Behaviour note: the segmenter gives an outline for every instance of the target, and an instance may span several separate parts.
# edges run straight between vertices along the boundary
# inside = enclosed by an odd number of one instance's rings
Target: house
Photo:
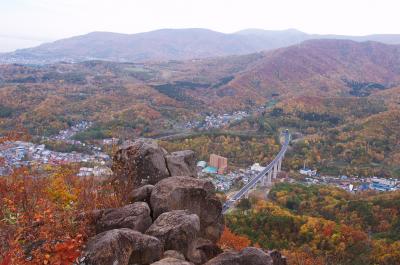
[[[197,163],[197,167],[203,169],[207,166],[207,162],[205,161],[198,161]]]
[[[317,170],[312,170],[308,168],[305,168],[305,167],[299,170],[299,172],[300,174],[310,176],[316,176],[317,172]]]
[[[259,163],[255,163],[249,168],[253,171],[255,171],[260,172],[264,170],[265,168],[266,167],[262,167]]]

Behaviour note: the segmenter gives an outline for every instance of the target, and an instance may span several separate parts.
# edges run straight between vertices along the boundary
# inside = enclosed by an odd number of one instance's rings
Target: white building
[[[299,173],[303,175],[311,176],[315,176],[317,174],[317,170],[312,170],[307,168],[303,168],[299,170]]]
[[[253,171],[261,172],[262,171],[266,168],[264,167],[263,167],[258,163],[254,163],[251,167],[250,169]]]
[[[197,163],[197,167],[204,168],[207,166],[207,162],[205,161],[198,161]]]

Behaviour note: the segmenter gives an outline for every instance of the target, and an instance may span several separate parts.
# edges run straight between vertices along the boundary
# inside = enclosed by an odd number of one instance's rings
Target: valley
[[[290,264],[379,264],[392,265],[398,257],[398,196],[400,169],[400,45],[333,39],[317,39],[269,50],[218,53],[217,57],[204,54],[194,59],[185,54],[168,61],[168,54],[159,55],[160,60],[131,62],[119,57],[110,57],[115,61],[99,60],[86,60],[88,55],[66,62],[53,61],[49,64],[0,64],[0,181],[5,203],[4,212],[5,228],[16,232],[14,208],[23,209],[27,237],[61,238],[73,253],[65,259],[76,258],[85,242],[95,234],[83,223],[74,219],[77,212],[122,207],[132,187],[110,181],[116,177],[133,175],[132,165],[128,163],[119,168],[114,165],[126,158],[115,154],[132,155],[129,146],[141,149],[144,145],[137,139],[158,140],[147,147],[162,153],[162,161],[188,155],[192,165],[184,174],[193,174],[197,182],[208,181],[216,187],[217,201],[224,210],[226,225],[218,247],[228,245],[238,250],[251,245],[266,249],[277,248],[286,255]],[[253,185],[282,147],[281,136],[287,129],[292,139],[285,147],[286,154],[273,181]],[[46,236],[38,235],[31,227],[32,221],[52,218],[48,213],[67,220],[65,227],[45,222]],[[26,191],[40,199],[32,217],[24,207],[32,200],[26,200]],[[227,162],[222,171],[213,161],[212,154]],[[33,252],[40,260],[48,260],[46,254]],[[56,260],[60,252],[53,250],[49,260]],[[141,172],[159,172],[157,167]],[[172,167],[164,170],[172,177]],[[240,190],[251,185],[251,192]],[[143,177],[143,184],[153,180]]]
[[[0,129],[3,134],[19,126],[35,136],[49,136],[84,120],[90,121],[93,126],[78,136],[80,140],[90,141],[114,137],[124,140],[133,137],[155,137],[187,131],[213,130],[218,133],[248,131],[258,137],[277,134],[279,128],[292,128],[295,138],[297,131],[303,140],[295,140],[294,151],[289,157],[290,168],[299,169],[305,162],[326,173],[335,174],[397,176],[400,169],[397,162],[399,137],[397,128],[400,99],[396,99],[399,81],[400,46],[367,42],[361,43],[345,40],[312,40],[301,44],[268,52],[245,55],[183,61],[171,61],[160,63],[121,63],[98,61],[75,63],[62,63],[39,66],[19,65],[2,65],[0,71]],[[229,123],[222,122],[223,116],[242,112],[241,118]],[[204,122],[210,124],[202,128]],[[214,127],[213,122],[221,123]]]

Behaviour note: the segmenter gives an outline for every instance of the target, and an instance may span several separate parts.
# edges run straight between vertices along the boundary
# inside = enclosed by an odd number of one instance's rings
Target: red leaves
[[[229,229],[230,228],[225,227],[222,235],[218,243],[219,246],[223,249],[233,249],[239,251],[247,247],[251,244],[251,241],[245,236],[241,236],[233,234]]]
[[[7,253],[2,259],[0,263],[0,265],[11,265],[12,260],[11,258],[11,254],[9,253]]]
[[[26,264],[28,257],[30,264],[54,264],[58,265],[71,264],[80,255],[80,251],[86,239],[90,234],[90,230],[87,224],[87,220],[75,220],[79,214],[93,209],[114,207],[119,204],[113,191],[109,186],[99,183],[92,179],[82,179],[75,176],[72,167],[52,168],[48,176],[44,177],[25,169],[16,170],[12,176],[0,179],[0,230],[5,231],[4,240],[0,244],[0,252],[9,251],[7,256],[0,260],[0,265],[16,264]],[[48,187],[57,187],[52,191],[61,195],[48,192]],[[31,244],[29,254],[22,250]],[[74,203],[65,203],[72,198]],[[54,199],[61,196],[62,200]]]

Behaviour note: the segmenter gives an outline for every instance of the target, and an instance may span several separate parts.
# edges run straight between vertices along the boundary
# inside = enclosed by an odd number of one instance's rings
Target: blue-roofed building
[[[218,170],[217,168],[210,166],[206,167],[201,171],[204,173],[213,174],[217,174]]]
[[[376,182],[374,182],[371,184],[371,188],[375,190],[382,191],[390,191],[395,189],[394,186],[390,185],[388,185]]]
[[[370,189],[369,184],[365,183],[363,183],[358,187],[358,191],[364,191],[369,189],[369,187]]]

